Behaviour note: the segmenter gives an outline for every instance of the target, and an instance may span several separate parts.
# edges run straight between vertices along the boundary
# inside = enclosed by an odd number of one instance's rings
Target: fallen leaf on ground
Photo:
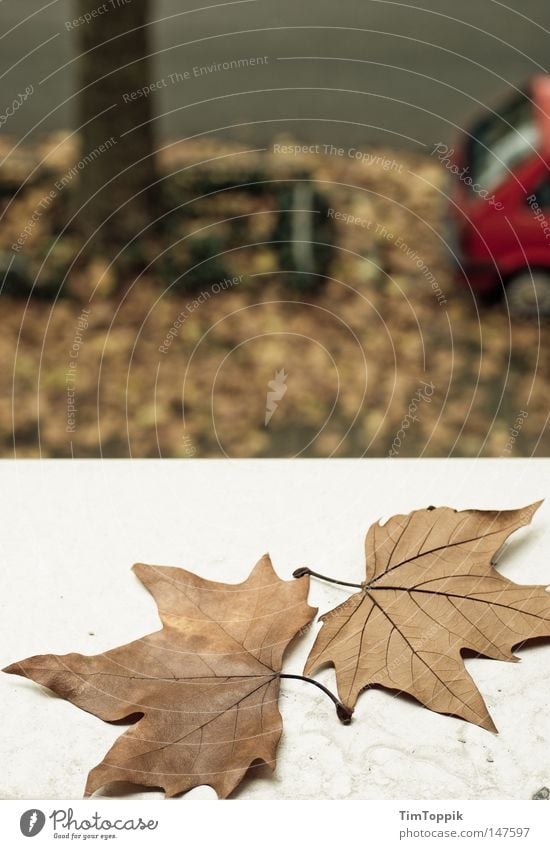
[[[461,652],[465,648],[487,658],[514,661],[513,647],[530,638],[550,636],[550,595],[543,586],[520,586],[502,576],[493,567],[492,560],[510,534],[529,523],[541,502],[522,509],[501,512],[469,510],[458,512],[449,508],[430,508],[392,517],[383,525],[373,524],[366,537],[367,578],[360,591],[321,618],[323,625],[306,663],[305,674],[309,675],[322,664],[329,663],[335,666],[340,700],[352,710],[362,689],[376,684],[409,694],[433,711],[455,715],[490,730],[496,730],[480,692],[466,670]]]
[[[199,785],[211,785],[222,799],[232,793],[254,761],[263,761],[273,769],[282,727],[278,701],[283,655],[291,639],[314,617],[316,610],[306,603],[309,579],[284,582],[275,573],[268,555],[263,556],[244,583],[233,585],[208,581],[184,569],[136,564],[134,571],[156,600],[163,629],[135,641],[93,657],[77,654],[36,656],[11,665],[3,671],[32,679],[105,721],[118,721],[139,713],[142,717],[118,738],[102,762],[89,772],[86,795],[111,782],[121,781],[163,788],[169,797]]]

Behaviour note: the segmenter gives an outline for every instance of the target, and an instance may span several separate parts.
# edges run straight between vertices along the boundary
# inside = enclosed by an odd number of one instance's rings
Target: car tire
[[[506,285],[506,298],[510,315],[515,317],[532,320],[542,319],[550,321],[550,270],[536,269],[525,269],[509,279]]]

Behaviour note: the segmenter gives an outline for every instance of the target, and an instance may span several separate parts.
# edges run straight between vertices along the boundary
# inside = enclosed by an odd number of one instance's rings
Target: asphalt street
[[[151,97],[155,98],[159,138],[218,132],[260,144],[284,133],[315,143],[406,145],[421,150],[449,137],[474,111],[533,74],[547,72],[550,14],[547,0],[522,0],[519,10],[496,0],[415,0],[406,3],[387,0],[301,0],[237,0],[233,2],[160,0],[152,5],[151,51],[154,55]],[[45,3],[38,0],[3,0],[0,5],[0,113],[30,85],[35,89],[1,132],[30,137],[73,124],[79,28],[90,24],[74,24],[78,4],[64,0]]]

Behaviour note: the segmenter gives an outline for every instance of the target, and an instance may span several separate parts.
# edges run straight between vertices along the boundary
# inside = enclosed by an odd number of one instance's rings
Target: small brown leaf
[[[268,555],[263,556],[244,583],[233,585],[208,581],[182,569],[136,564],[133,569],[156,600],[163,625],[162,630],[94,657],[77,654],[36,656],[7,667],[4,671],[32,679],[105,721],[118,721],[137,713],[142,717],[119,738],[101,763],[89,772],[86,795],[111,782],[122,781],[163,788],[168,797],[202,784],[211,785],[222,799],[228,796],[242,779],[253,761],[261,760],[273,768],[283,723],[278,709],[279,679],[284,651],[297,632],[310,621],[317,611],[306,603],[309,578],[284,583],[275,573]]]
[[[367,580],[362,590],[321,618],[324,623],[305,666],[306,676],[326,662],[335,665],[340,700],[352,710],[362,689],[375,684],[410,694],[432,710],[464,718],[489,730],[496,730],[482,696],[465,668],[461,651],[466,648],[488,658],[513,661],[512,648],[527,639],[550,635],[550,596],[543,586],[520,586],[503,577],[492,567],[492,559],[511,533],[530,522],[541,501],[524,509],[498,512],[469,510],[460,512],[447,508],[430,508],[391,518],[385,525],[371,525],[366,538]]]

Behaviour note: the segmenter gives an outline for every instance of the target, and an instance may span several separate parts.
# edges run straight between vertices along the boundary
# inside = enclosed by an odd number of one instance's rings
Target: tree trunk
[[[79,56],[78,103],[78,123],[81,139],[81,158],[78,164],[77,217],[79,231],[85,239],[91,238],[92,251],[122,247],[151,220],[155,173],[153,154],[152,96],[143,96],[143,90],[152,84],[148,20],[150,8],[149,0],[105,0],[103,7],[95,0],[76,0],[77,19],[75,31]]]

